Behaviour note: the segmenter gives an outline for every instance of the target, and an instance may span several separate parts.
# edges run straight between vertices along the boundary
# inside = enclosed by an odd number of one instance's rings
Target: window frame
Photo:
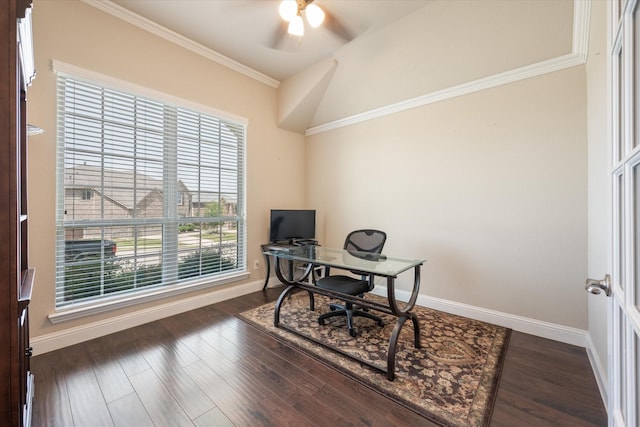
[[[238,249],[237,264],[232,272],[223,272],[187,280],[181,280],[174,284],[155,286],[148,290],[139,290],[112,296],[105,294],[95,299],[62,304],[56,299],[56,313],[50,317],[54,323],[95,313],[170,296],[202,288],[206,288],[247,279],[250,274],[247,270],[246,195],[246,160],[248,120],[243,118],[175,97],[147,88],[92,72],[53,60],[53,67],[58,79],[68,79],[93,84],[104,88],[155,101],[166,105],[217,119],[241,127],[242,137],[238,163],[241,173],[236,203],[238,211],[234,219],[237,220],[238,233],[237,242]],[[65,156],[59,154],[56,168],[58,178],[56,200],[57,205],[56,214],[56,259],[59,260],[60,254],[64,254],[64,238],[65,220],[60,218],[60,212],[64,211],[64,160],[59,160]],[[64,150],[64,133],[58,129],[58,150]],[[65,262],[56,261],[56,272],[62,264],[64,269]],[[59,285],[56,273],[56,295],[59,289]],[[183,192],[176,185],[175,192]],[[173,161],[177,164],[180,160],[176,157]],[[175,200],[175,196],[168,199]]]

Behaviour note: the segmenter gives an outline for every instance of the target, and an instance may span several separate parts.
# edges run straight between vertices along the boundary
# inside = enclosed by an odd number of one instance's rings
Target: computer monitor
[[[272,209],[270,219],[270,242],[277,242],[284,241],[295,242],[296,240],[315,239],[315,222],[316,210],[294,210]]]

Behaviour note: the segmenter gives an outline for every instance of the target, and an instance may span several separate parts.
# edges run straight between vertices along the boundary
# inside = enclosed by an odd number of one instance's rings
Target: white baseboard
[[[219,302],[251,293],[262,289],[263,281],[254,281],[249,283],[231,287],[195,296],[174,301],[107,319],[89,323],[79,326],[31,338],[30,343],[34,351],[34,356],[76,344],[153,321]]]
[[[524,317],[465,304],[419,294],[416,304],[425,307],[439,310],[444,312],[458,315],[513,329],[517,331],[581,347],[587,347],[587,331]],[[398,300],[407,301],[410,295],[407,291],[396,290],[396,296]],[[386,297],[386,287],[376,287],[372,293]]]
[[[608,375],[605,368],[603,366],[598,354],[595,350],[595,347],[590,335],[587,335],[587,343],[586,350],[601,396],[606,411],[608,412],[608,380],[607,382]]]
[[[249,283],[167,303],[103,320],[31,338],[31,343],[35,355],[55,350],[170,316],[254,292],[262,289],[263,281],[255,281]],[[522,332],[570,344],[588,348],[588,336],[587,331],[477,307],[438,298],[420,295],[417,300],[418,305],[506,327]],[[399,300],[408,300],[409,292],[397,291],[396,295]],[[386,297],[386,288],[377,286],[373,293]]]

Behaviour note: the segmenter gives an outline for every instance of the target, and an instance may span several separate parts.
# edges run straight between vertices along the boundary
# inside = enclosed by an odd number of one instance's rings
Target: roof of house
[[[74,167],[65,169],[64,178],[65,188],[92,189],[102,194],[116,203],[127,209],[132,209],[141,203],[150,193],[155,192],[163,193],[163,180],[136,171],[124,169],[111,169],[105,168],[104,172],[100,167],[87,165],[79,165]],[[193,195],[193,202],[199,201],[205,203],[218,200],[220,194],[211,192],[192,193],[182,180],[178,180],[178,191],[186,192]],[[235,203],[235,197],[231,195],[221,195],[228,202]]]
[[[132,209],[146,197],[151,191],[158,191],[162,192],[162,181],[145,174],[137,173],[131,170],[119,169],[104,169],[104,172],[100,167],[85,165],[81,165],[70,168],[66,168],[64,175],[64,185],[68,188],[90,188],[95,190],[117,203],[128,209]],[[135,186],[138,190],[133,190]]]

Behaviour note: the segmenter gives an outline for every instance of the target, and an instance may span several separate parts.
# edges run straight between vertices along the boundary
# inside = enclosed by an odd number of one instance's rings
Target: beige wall
[[[310,206],[318,208],[323,244],[340,245],[349,230],[362,227],[380,228],[389,233],[385,252],[402,256],[426,258],[421,294],[586,330],[586,302],[582,285],[586,269],[586,164],[585,77],[584,66],[570,69],[476,93],[313,136],[308,138],[309,182]]]
[[[29,141],[30,262],[37,270],[37,281],[31,305],[31,336],[35,337],[150,307],[152,303],[55,325],[50,324],[47,316],[54,312],[55,276],[55,163],[56,149],[55,76],[49,63],[54,59],[248,119],[247,156],[247,198],[248,260],[261,259],[258,246],[268,238],[268,210],[273,207],[304,207],[304,137],[276,127],[277,99],[276,90],[167,42],[75,0],[35,0],[33,14],[35,55],[38,76],[29,91],[29,121],[45,129],[45,133]],[[263,281],[264,270],[251,270],[251,281]]]
[[[587,266],[587,142],[585,66],[577,66],[313,135],[307,138],[308,206],[318,209],[319,234],[324,245],[340,245],[349,230],[364,227],[380,228],[389,233],[385,253],[426,259],[421,290],[423,295],[584,330],[587,326],[587,305],[583,287]],[[332,82],[315,119],[316,125],[409,98],[406,88],[412,86],[414,97],[571,52],[572,2],[436,2],[404,19],[397,38],[389,27],[358,42],[336,55],[339,63]],[[510,21],[508,34],[500,32],[497,21]],[[412,36],[421,22],[424,31],[418,41]]]

